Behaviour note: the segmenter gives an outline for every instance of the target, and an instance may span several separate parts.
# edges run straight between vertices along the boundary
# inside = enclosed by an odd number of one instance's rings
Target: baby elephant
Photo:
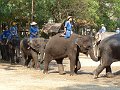
[[[23,65],[28,66],[29,63],[32,59],[32,63],[31,67],[33,67],[37,69],[39,66],[39,62],[42,63],[43,61],[44,52],[45,46],[47,42],[47,40],[43,38],[34,38],[32,41],[32,43],[29,43],[29,39],[23,39],[20,43],[20,47],[22,58],[22,62],[21,60],[22,64],[25,64]],[[40,60],[38,60],[38,54],[40,54]]]

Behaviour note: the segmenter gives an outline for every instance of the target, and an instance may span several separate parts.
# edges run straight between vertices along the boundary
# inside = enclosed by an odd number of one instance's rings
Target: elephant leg
[[[27,57],[27,56],[21,49],[21,54],[22,58],[20,62],[20,64],[26,66],[25,61],[26,63]]]
[[[74,71],[77,75],[77,71],[81,68],[81,64],[79,60],[79,52],[77,52],[76,59],[76,66]]]
[[[97,68],[98,69],[95,69],[94,73],[93,71],[94,77],[94,79],[97,79],[99,74],[102,72],[105,67],[104,66],[100,64]]]
[[[38,69],[38,56],[36,52],[34,52],[32,53],[33,61],[32,63],[34,64],[32,64],[35,69]]]
[[[75,67],[76,57],[75,52],[73,55],[72,53],[69,57],[70,61],[70,75],[74,75],[75,74],[74,70],[75,72]]]
[[[81,68],[81,64],[79,60],[77,61],[76,62],[76,66],[74,71],[77,75],[77,71]]]
[[[11,64],[15,64],[14,55],[15,57],[15,50],[13,48],[9,48],[9,50],[10,62]]]
[[[58,65],[58,70],[60,75],[63,75],[67,73],[64,71],[64,67],[62,63],[63,59],[64,58],[60,59],[56,59],[56,61]]]
[[[20,49],[18,48],[16,48],[16,63],[19,63],[20,61]]]
[[[32,56],[28,56],[28,59],[26,59],[25,64],[25,66],[28,66],[32,58]]]
[[[28,67],[33,68],[37,69],[35,66],[35,62],[31,57],[30,64],[30,66]]]
[[[44,69],[43,73],[46,74],[48,74],[48,68],[50,61],[51,63],[52,57],[46,54],[45,53],[44,64]]]
[[[108,78],[111,78],[115,76],[112,74],[111,66],[107,66],[106,69],[106,74]]]

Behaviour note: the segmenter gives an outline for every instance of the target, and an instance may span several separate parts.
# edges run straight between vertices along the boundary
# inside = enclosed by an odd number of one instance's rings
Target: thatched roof
[[[48,23],[44,25],[42,29],[44,32],[53,32],[57,33],[59,30],[61,26],[61,23]]]

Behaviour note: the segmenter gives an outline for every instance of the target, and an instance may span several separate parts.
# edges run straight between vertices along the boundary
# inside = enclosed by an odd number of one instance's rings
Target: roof
[[[56,34],[59,30],[61,26],[61,23],[48,23],[44,25],[42,29],[44,32],[56,32]]]

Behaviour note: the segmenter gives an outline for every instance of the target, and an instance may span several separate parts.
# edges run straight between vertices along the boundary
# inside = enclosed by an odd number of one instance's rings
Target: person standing
[[[10,41],[11,36],[9,28],[8,30],[8,25],[5,25],[5,27],[1,35],[0,35],[1,49],[1,55],[3,60],[9,61],[9,50],[8,41]]]
[[[104,34],[106,31],[106,26],[105,28],[104,24],[101,24],[102,27],[101,28],[97,33],[98,37],[98,41],[104,40],[103,39]]]
[[[101,28],[96,34],[95,37],[96,41],[95,39],[95,54],[97,57],[98,53],[98,47],[101,41],[102,40],[103,40],[104,33],[106,32],[106,26],[105,28],[104,24],[101,24],[102,27]]]
[[[117,28],[116,30],[116,34],[119,34],[120,32],[120,28]]]

